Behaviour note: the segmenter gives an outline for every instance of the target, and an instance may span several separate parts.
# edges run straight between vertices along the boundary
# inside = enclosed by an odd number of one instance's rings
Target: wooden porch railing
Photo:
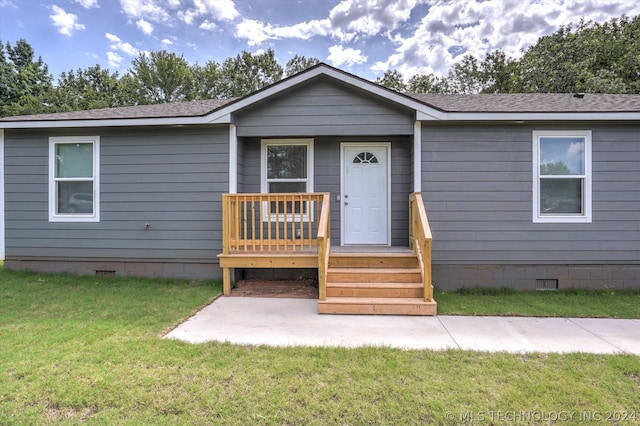
[[[421,193],[417,192],[410,195],[409,203],[410,225],[410,246],[416,254],[419,261],[424,287],[424,300],[428,302],[433,300],[433,290],[431,272],[431,249],[432,237]]]
[[[223,254],[254,253],[258,252],[273,253],[311,252],[317,250],[320,218],[324,200],[328,205],[328,194],[320,193],[271,193],[267,194],[223,194]]]
[[[318,274],[319,300],[322,301],[326,300],[326,287],[327,275],[330,253],[330,195],[326,192],[323,197],[321,212],[318,227],[317,239],[318,249]]]
[[[282,267],[283,263],[272,261],[277,257],[290,267],[312,267],[293,260],[296,256],[317,256],[320,301],[326,299],[326,277],[330,248],[330,193],[281,193],[253,194],[223,194],[223,248],[221,265],[223,269],[225,294],[230,293],[230,268],[222,264],[230,265],[229,256],[240,255],[247,260],[247,267],[272,267],[276,264]]]

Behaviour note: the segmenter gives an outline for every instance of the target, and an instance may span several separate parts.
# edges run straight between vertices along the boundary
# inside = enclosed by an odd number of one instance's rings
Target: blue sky
[[[468,53],[482,59],[490,50],[501,49],[514,58],[540,37],[556,31],[560,26],[578,22],[581,18],[601,22],[623,15],[634,16],[640,13],[640,2],[633,0],[293,0],[0,0],[0,40],[14,44],[20,38],[26,39],[49,66],[50,71],[56,78],[61,72],[99,64],[112,71],[125,72],[138,54],[163,49],[181,54],[191,63],[220,62],[243,51],[260,52],[273,47],[279,62],[284,65],[295,53],[315,58],[368,79],[375,79],[389,69],[398,69],[407,78],[417,73],[435,73],[445,75],[450,67]]]

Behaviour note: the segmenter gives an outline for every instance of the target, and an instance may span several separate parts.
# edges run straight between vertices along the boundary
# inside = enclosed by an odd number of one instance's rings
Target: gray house
[[[640,95],[611,95],[597,94],[403,95],[323,64],[242,98],[0,118],[0,139],[4,212],[2,234],[5,268],[82,273],[204,278],[223,277],[227,295],[235,278],[248,271],[316,269],[320,285],[319,311],[330,313],[383,313],[436,314],[431,284],[440,289],[480,286],[507,286],[520,289],[616,286],[624,289],[640,285]]]

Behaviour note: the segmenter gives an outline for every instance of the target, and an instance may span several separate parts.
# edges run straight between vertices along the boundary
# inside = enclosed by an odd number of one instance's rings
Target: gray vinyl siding
[[[433,234],[433,264],[593,264],[638,263],[640,257],[640,126],[625,124],[576,123],[564,125],[553,124],[525,125],[465,125],[458,123],[440,125],[423,123],[422,138],[422,191]],[[592,130],[592,197],[593,223],[532,223],[532,130]]]
[[[13,259],[107,259],[186,261],[212,261],[221,249],[221,194],[228,191],[228,127],[175,128],[151,128],[136,130],[65,130],[45,132],[7,131],[5,137],[6,258]],[[66,135],[100,135],[100,172],[101,220],[97,223],[52,223],[48,221],[48,137]]]
[[[314,138],[314,192],[329,192],[331,196],[331,233],[332,245],[340,245],[341,227],[341,209],[340,202],[335,197],[340,194],[340,178],[341,174],[340,165],[340,142],[391,142],[391,244],[397,246],[408,246],[408,203],[409,195],[412,189],[413,175],[413,170],[411,166],[411,138],[404,136],[382,137],[378,136],[360,137],[339,136]],[[239,145],[245,154],[244,167],[239,169],[244,183],[242,191],[247,193],[260,192],[260,157],[261,141],[257,138],[241,138]]]
[[[236,116],[237,135],[241,137],[267,137],[343,135],[350,136],[374,134],[379,135],[408,135],[413,133],[414,112],[399,108],[371,96],[366,96],[357,90],[340,85],[325,78],[291,91],[266,103],[241,112]]]

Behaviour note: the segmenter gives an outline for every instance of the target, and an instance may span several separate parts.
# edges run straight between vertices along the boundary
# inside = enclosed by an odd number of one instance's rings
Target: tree
[[[221,98],[224,88],[222,82],[222,70],[220,65],[214,61],[209,61],[203,66],[196,64],[192,67],[192,71],[195,85],[194,90],[194,95],[196,99],[214,99]]]
[[[320,60],[316,58],[308,58],[304,56],[297,54],[287,62],[284,69],[284,73],[285,77],[289,77],[305,70],[320,63]]]
[[[603,24],[581,21],[574,30],[572,26],[565,26],[549,36],[543,37],[533,46],[528,49],[519,62],[521,90],[527,92],[558,93],[583,92],[640,93],[640,58],[637,53],[640,48],[640,15],[632,19],[625,17],[614,19]]]
[[[454,64],[453,68],[450,70],[447,78],[449,87],[453,93],[468,94],[478,93],[483,89],[482,74],[478,60],[473,55],[465,55],[461,62]]]
[[[109,70],[100,68],[100,65],[95,65],[84,70],[80,69],[74,72],[73,70],[61,73],[54,91],[54,101],[58,110],[83,110],[121,106],[126,104],[120,95],[118,72],[112,74]]]
[[[395,70],[387,70],[383,75],[383,76],[375,80],[375,83],[395,91],[403,93],[407,91],[407,87],[403,80],[403,75],[399,71]]]
[[[410,78],[408,82],[407,91],[411,93],[450,93],[451,90],[447,78],[437,76],[433,74],[417,74]]]
[[[499,50],[496,50],[489,53],[480,64],[480,80],[482,88],[481,93],[513,93],[519,91],[518,72],[517,61],[507,57],[505,53]]]
[[[275,58],[275,54],[274,50],[270,48],[267,52],[255,54],[244,51],[235,57],[226,58],[222,65],[220,77],[221,82],[219,95],[223,98],[227,98],[243,96],[263,88],[280,80],[283,74],[283,70]]]
[[[174,53],[163,50],[146,53],[141,53],[132,62],[132,68],[129,73],[134,79],[130,82],[133,87],[128,88],[134,92],[138,91],[138,98],[136,103],[142,104],[147,103],[165,103],[190,100],[194,99],[193,80],[192,69],[182,55],[178,56]]]
[[[51,95],[52,85],[52,77],[48,72],[48,68],[40,56],[36,60],[34,49],[23,39],[19,39],[13,47],[8,41],[5,46],[6,50],[0,49],[0,106],[0,116],[23,114],[28,114],[51,111],[48,100]]]

